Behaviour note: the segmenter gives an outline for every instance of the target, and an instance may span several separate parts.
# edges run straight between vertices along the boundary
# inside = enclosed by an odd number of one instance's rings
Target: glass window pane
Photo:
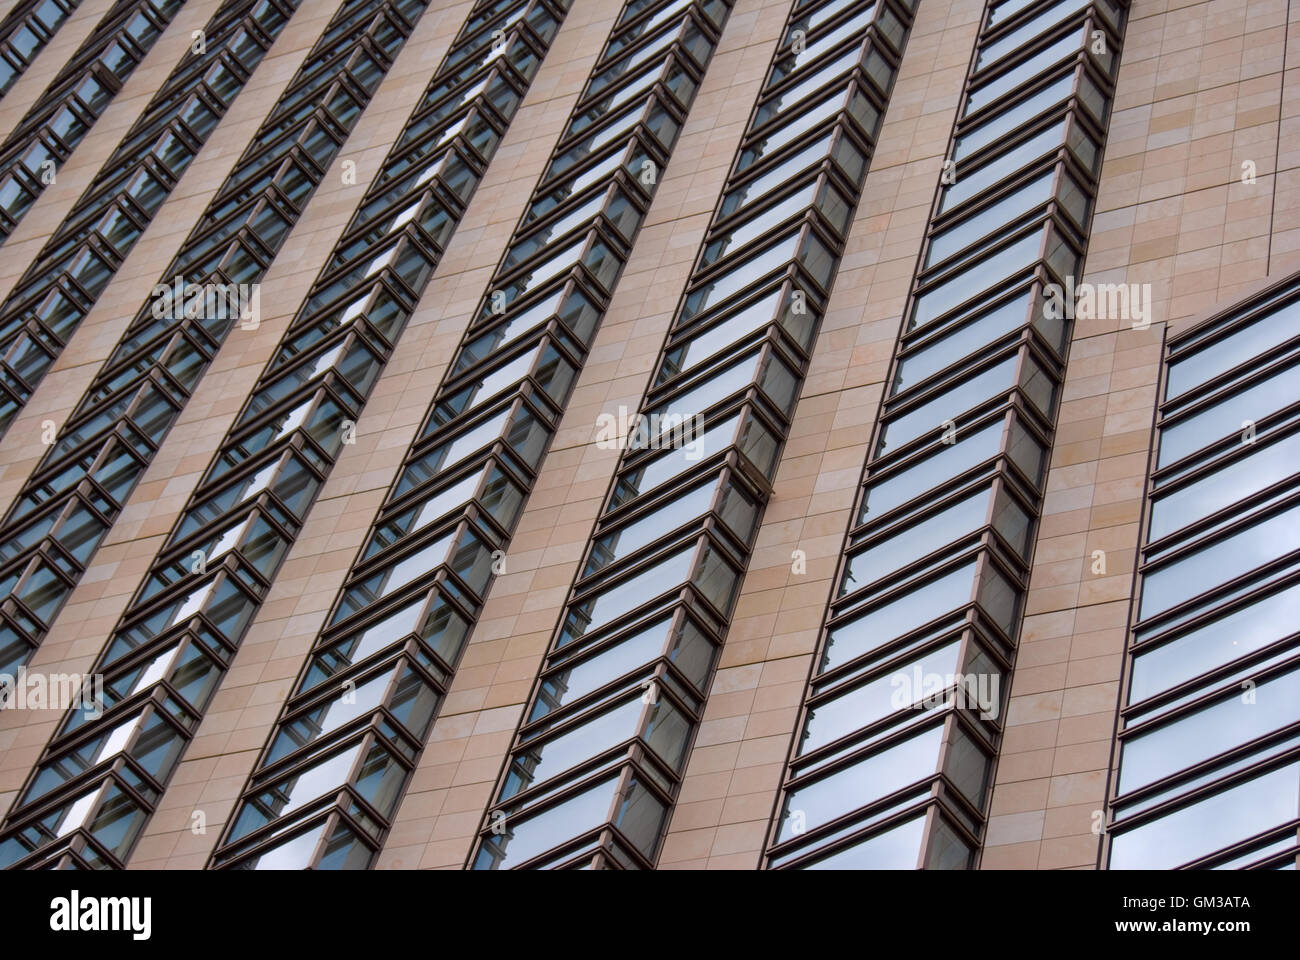
[[[909,870],[917,868],[924,831],[925,816],[922,815],[860,841],[832,855],[813,862],[802,868],[812,870]]]
[[[796,837],[795,824],[802,822],[805,829],[813,829],[855,809],[896,791],[937,771],[943,728],[935,726],[867,756],[825,777],[794,789],[787,795],[777,843]]]
[[[992,488],[988,486],[921,520],[911,519],[893,535],[856,554],[850,554],[840,589],[840,596],[852,592],[904,567],[984,525],[988,514]]]
[[[992,254],[982,258],[916,298],[909,330],[921,328],[959,305],[973,300],[980,292],[1005,282],[1011,275],[1027,270],[1038,262],[1042,239],[1042,229],[1036,229]]]
[[[1207,345],[1170,363],[1168,369],[1166,399],[1172,400],[1193,388],[1291,338],[1297,332],[1296,321],[1300,316],[1300,301],[1294,301],[1269,311],[1233,334],[1213,340]]]
[[[610,779],[596,785],[528,819],[520,820],[506,815],[503,834],[486,837],[475,861],[474,869],[509,869],[572,837],[576,836],[606,821],[612,807],[617,779]]]
[[[1295,818],[1300,804],[1300,765],[1292,764],[1229,788],[1166,815],[1133,830],[1116,834],[1112,842],[1109,865],[1111,869],[1172,869]]]
[[[695,554],[695,548],[692,544],[688,549],[677,552],[657,562],[640,573],[604,589],[573,609],[568,616],[561,641],[562,645],[595,630],[643,602],[672,588],[685,583]]]
[[[942,446],[936,451],[903,470],[870,485],[864,497],[858,523],[865,523],[870,516],[879,516],[897,507],[936,485],[993,456],[998,451],[1004,430],[1004,423],[1000,419],[972,433],[958,434],[957,443]]]
[[[972,561],[963,565],[874,608],[829,632],[819,672],[824,673],[885,644],[972,601],[975,565]]]
[[[1252,689],[1253,696],[1248,702],[1237,688],[1217,702],[1126,741],[1123,748],[1120,769],[1120,793],[1127,793],[1292,723],[1300,717],[1300,671],[1294,671],[1260,682]]]
[[[913,682],[913,676],[920,677],[935,675],[951,678],[956,672],[960,643],[953,642],[901,664],[894,670],[819,704],[810,710],[798,751],[801,756],[818,749],[858,729],[866,727],[898,710],[914,706],[930,694],[923,684]]]
[[[1082,49],[1080,33],[1072,31],[1043,50],[968,95],[963,117],[968,115],[995,101],[1014,88],[1054,63]]]
[[[1300,505],[1276,515],[1257,521],[1196,550],[1189,555],[1151,571],[1143,579],[1141,607],[1141,618],[1146,619],[1245,573],[1269,561],[1300,548]]]
[[[1137,703],[1182,683],[1200,674],[1246,656],[1292,632],[1300,621],[1300,585],[1293,585],[1256,599],[1244,607],[1219,617],[1169,642],[1134,656],[1129,702]],[[1140,630],[1136,640],[1147,639]]]
[[[1164,467],[1219,439],[1244,430],[1247,422],[1254,423],[1264,410],[1270,412],[1278,408],[1277,397],[1300,397],[1300,364],[1294,364],[1246,387],[1238,389],[1205,409],[1163,428],[1160,432],[1158,466]],[[1266,432],[1261,430],[1256,433],[1256,440]]]
[[[500,797],[504,800],[540,784],[625,740],[632,738],[636,733],[643,706],[639,696],[601,713],[556,737],[526,746],[512,756]]]
[[[1244,500],[1261,490],[1285,479],[1300,470],[1300,434],[1293,434],[1275,443],[1248,449],[1248,454],[1171,493],[1158,496],[1153,502],[1148,542],[1153,541],[1230,505]]]
[[[890,419],[881,431],[877,455],[894,450],[927,433],[939,429],[956,415],[975,407],[979,403],[1013,387],[1017,358],[1014,354],[978,373],[960,379],[929,401],[894,419]]]
[[[1063,140],[1066,124],[1063,119],[973,170],[958,169],[955,182],[945,188],[940,204],[940,213],[946,213],[975,196],[1051,149],[1059,147]]]

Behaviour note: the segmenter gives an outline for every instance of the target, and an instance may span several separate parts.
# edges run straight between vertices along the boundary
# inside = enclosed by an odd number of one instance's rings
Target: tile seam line
[[[1281,152],[1282,126],[1285,119],[1283,115],[1286,99],[1286,77],[1291,17],[1291,0],[1286,0],[1286,19],[1283,29],[1283,59],[1280,76],[1277,128],[1275,144],[1274,167],[1270,212],[1268,242],[1265,263],[1265,275],[1271,274],[1272,252],[1272,245],[1276,220],[1278,185],[1277,177],[1280,172],[1277,168]]]

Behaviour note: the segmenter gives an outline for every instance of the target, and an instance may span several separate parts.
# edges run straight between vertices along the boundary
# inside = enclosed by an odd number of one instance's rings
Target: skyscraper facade
[[[1300,849],[1300,100],[1300,10],[1273,0],[18,0],[0,18],[0,868],[17,869],[1296,869]]]

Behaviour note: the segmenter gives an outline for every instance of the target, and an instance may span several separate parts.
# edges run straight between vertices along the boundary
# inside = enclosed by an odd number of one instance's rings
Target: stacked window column
[[[0,98],[8,92],[80,4],[80,0],[24,0],[14,8],[0,25]]]
[[[1031,559],[1031,551],[1070,333],[1075,283],[1081,272],[1124,22],[1124,10],[1107,0],[1040,3],[1006,0],[986,8],[865,469],[771,830],[765,861],[768,868],[969,868],[979,850]]]
[[[204,53],[189,53],[164,84],[0,307],[0,436],[5,431],[36,388],[225,113],[296,8],[298,0],[227,0],[205,27]]]
[[[146,301],[12,505],[0,529],[0,670],[12,669],[28,661],[84,570],[231,329],[257,325],[255,290],[422,12],[426,0],[345,0],[162,277],[156,294]]]
[[[283,867],[367,867],[386,834],[422,747],[554,432],[718,39],[729,8],[720,0],[633,1],[623,8],[415,440],[220,843],[212,865],[248,869]]]
[[[549,0],[487,0],[472,12],[403,130],[160,553],[96,667],[106,678],[106,713],[96,718],[74,710],[30,779],[19,807],[34,807],[34,825],[0,841],[0,846],[40,843],[44,824],[86,823],[65,801],[73,793],[114,790],[147,774],[146,786],[130,798],[131,834],[137,835],[155,805],[302,523],[400,334],[566,13]],[[363,830],[331,829],[316,865],[349,863],[369,850]],[[124,842],[112,850],[115,860],[96,865],[120,866],[130,845]]]
[[[115,96],[183,4],[184,0],[118,0],[0,147],[0,243],[9,237],[20,221]]]
[[[1163,368],[1163,393],[1144,517],[1144,536],[1116,744],[1117,771],[1110,786],[1107,866],[1112,869],[1296,869],[1300,854],[1300,486],[1300,280],[1293,277],[1168,341]]]
[[[911,24],[912,9],[904,3],[799,0],[793,6],[646,395],[559,626],[529,701],[469,864],[472,869],[533,868],[647,869],[654,865],[742,574],[745,569],[771,482]]]

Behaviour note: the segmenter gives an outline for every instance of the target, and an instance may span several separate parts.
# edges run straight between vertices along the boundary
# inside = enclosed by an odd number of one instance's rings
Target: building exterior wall
[[[1073,330],[980,869],[1097,869],[1108,789],[1165,340],[1265,285],[1300,270],[1300,59],[1300,6],[1281,0],[1132,0],[1083,281],[1150,285],[1149,321],[1077,319]],[[855,498],[985,0],[921,0],[795,415],[656,866],[663,869],[759,869]],[[382,869],[464,869],[620,458],[596,440],[599,415],[638,408],[788,14],[789,0],[736,0],[623,274],[375,866]],[[131,869],[203,869],[364,539],[623,2],[576,0],[389,362],[209,708],[128,864]],[[87,672],[109,636],[470,8],[470,0],[433,0],[263,281],[261,326],[228,338],[30,665],[32,672]],[[42,424],[67,417],[332,14],[335,2],[304,2],[0,444],[0,509],[7,509],[43,455]],[[189,0],[0,252],[0,299],[15,284],[219,2]],[[55,711],[0,710],[0,817],[8,811],[63,715]],[[86,0],[0,104],[0,134],[10,131],[110,3]]]

